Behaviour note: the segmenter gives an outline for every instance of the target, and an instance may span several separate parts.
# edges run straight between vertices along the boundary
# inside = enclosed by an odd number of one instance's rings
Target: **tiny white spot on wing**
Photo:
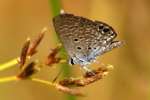
[[[64,14],[65,12],[62,8],[60,11],[60,14]]]

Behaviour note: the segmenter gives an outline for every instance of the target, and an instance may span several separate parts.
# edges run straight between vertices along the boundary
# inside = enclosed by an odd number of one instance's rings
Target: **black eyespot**
[[[78,41],[78,39],[74,39],[74,41]]]
[[[97,47],[93,48],[96,49],[96,48]]]
[[[81,50],[81,47],[77,47],[78,50]]]
[[[110,30],[108,28],[104,28],[103,30],[104,32],[108,32]]]

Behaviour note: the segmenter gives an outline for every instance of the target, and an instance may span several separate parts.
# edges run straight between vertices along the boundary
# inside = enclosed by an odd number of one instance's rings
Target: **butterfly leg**
[[[97,75],[93,72],[92,68],[91,70],[88,66],[83,66],[81,67],[85,72],[86,76],[94,76]]]

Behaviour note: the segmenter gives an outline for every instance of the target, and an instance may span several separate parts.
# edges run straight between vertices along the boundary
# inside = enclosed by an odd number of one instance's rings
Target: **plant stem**
[[[50,5],[52,10],[53,16],[55,16],[59,14],[60,12],[61,7],[60,0],[49,0]]]
[[[36,82],[44,84],[50,86],[55,86],[55,84],[51,82],[44,80],[36,78],[31,78],[31,80]]]
[[[53,16],[55,16],[59,14],[61,9],[61,5],[60,0],[49,0],[50,6],[52,10]],[[66,77],[70,76],[71,72],[70,66],[69,66],[66,64],[60,64],[62,65],[63,75],[65,77]],[[66,100],[76,100],[75,96],[70,95],[66,94],[68,95],[64,95],[66,96]],[[66,52],[64,51],[60,53]],[[66,57],[65,57],[66,59],[68,58]],[[59,41],[58,39],[57,41]],[[56,34],[56,36],[57,36],[57,35]],[[61,70],[61,69],[60,68],[60,70]]]
[[[0,78],[0,83],[4,83],[14,81],[18,80],[16,76],[12,76],[8,77]]]
[[[29,78],[27,79],[38,83],[44,84],[50,86],[55,86],[55,84],[51,82],[44,80],[36,78]],[[15,76],[10,76],[8,77],[0,78],[0,83],[5,83],[15,81],[21,80],[19,79]],[[23,79],[22,78],[22,80],[23,80]]]
[[[3,64],[0,64],[0,71],[2,71],[12,67],[18,63],[18,58],[14,58],[16,59],[13,59]]]

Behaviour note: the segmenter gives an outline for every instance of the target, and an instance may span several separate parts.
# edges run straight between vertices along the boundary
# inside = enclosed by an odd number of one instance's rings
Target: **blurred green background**
[[[123,40],[127,43],[122,47],[104,55],[100,59],[100,61],[106,64],[110,64],[114,65],[114,68],[107,77],[95,83],[85,87],[81,89],[86,95],[86,97],[68,97],[62,93],[58,91],[52,87],[47,87],[43,85],[29,81],[12,82],[4,84],[0,84],[0,100],[54,100],[107,100],[150,100],[150,51],[150,0],[60,0],[59,2],[62,8],[67,12],[72,13],[76,15],[83,16],[92,19],[103,21],[114,27],[114,28],[118,33],[118,39]],[[48,27],[48,31],[46,35],[39,48],[39,53],[35,56],[42,61],[47,56],[49,49],[55,47],[58,42],[54,30],[52,23],[52,18],[55,12],[53,12],[57,6],[52,4],[56,1],[54,0],[49,1],[47,0],[0,0],[0,63],[8,61],[18,56],[20,52],[21,47],[27,37],[33,37],[37,36],[37,33],[40,32],[43,27]],[[58,71],[60,66],[50,68],[43,68],[40,73],[34,76],[47,80],[52,80],[55,76]],[[2,72],[0,72],[0,77],[10,76],[16,74],[18,70],[17,66],[10,69]],[[73,75],[80,72],[79,68],[71,67]]]

